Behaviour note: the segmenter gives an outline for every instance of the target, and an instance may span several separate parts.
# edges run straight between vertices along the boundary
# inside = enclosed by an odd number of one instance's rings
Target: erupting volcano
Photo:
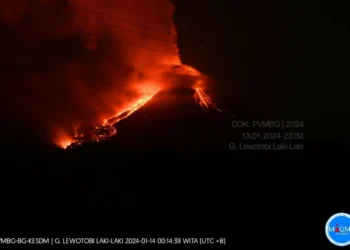
[[[98,141],[107,139],[117,134],[116,124],[129,117],[157,96],[160,91],[186,88],[194,90],[193,99],[203,110],[213,109],[221,112],[205,91],[211,79],[188,65],[182,64],[178,53],[176,29],[173,21],[174,7],[170,0],[129,1],[115,0],[17,0],[10,3],[2,3],[0,15],[7,34],[7,46],[17,53],[27,56],[28,60],[19,65],[18,75],[9,77],[14,82],[22,82],[30,91],[18,91],[17,87],[10,87],[8,91],[17,93],[19,101],[16,107],[11,107],[12,111],[21,114],[38,128],[43,128],[43,136],[49,135],[49,139],[62,148],[73,147],[87,141]],[[4,51],[5,58],[11,66],[12,56]],[[31,66],[30,58],[35,57],[37,62]]]
[[[85,132],[80,126],[75,132],[75,135],[72,141],[68,140],[64,141],[61,141],[59,145],[64,148],[80,145],[84,142],[89,141],[96,141],[105,140],[115,135],[116,135],[117,131],[116,127],[117,123],[125,119],[144,106],[147,102],[151,101],[152,98],[156,97],[159,92],[164,91],[169,91],[169,88],[165,88],[158,90],[152,94],[142,96],[141,98],[136,101],[131,103],[130,106],[119,112],[114,116],[110,118],[105,120],[102,125],[98,125],[95,127],[89,127],[85,128]],[[194,92],[193,99],[205,112],[211,109],[221,112],[223,111],[217,107],[210,98],[205,92],[202,85],[204,80],[197,80],[193,79],[194,83],[193,86],[189,86]],[[186,65],[175,65],[175,68],[182,70],[182,76],[189,77],[194,76],[200,78],[205,77],[197,71]],[[180,75],[175,74],[174,77],[179,77]],[[170,69],[166,74],[171,72]]]

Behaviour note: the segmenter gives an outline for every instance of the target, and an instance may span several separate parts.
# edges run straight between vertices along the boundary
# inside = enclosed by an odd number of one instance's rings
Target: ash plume
[[[162,0],[133,1],[113,0],[18,0],[8,1],[0,0],[0,29],[2,36],[0,44],[1,64],[1,112],[14,122],[20,121],[35,129],[45,140],[55,142],[64,138],[73,136],[75,128],[82,124],[97,124],[114,113],[126,103],[161,87],[163,82],[158,81],[172,65],[180,65],[180,60],[177,55],[176,34],[172,19],[174,8],[170,1]]]

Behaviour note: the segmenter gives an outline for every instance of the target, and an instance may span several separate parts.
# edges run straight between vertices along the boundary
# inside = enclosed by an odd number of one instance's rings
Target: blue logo
[[[335,245],[340,246],[345,246],[350,245],[350,215],[345,213],[337,213],[328,219],[325,229],[326,235],[329,241]]]

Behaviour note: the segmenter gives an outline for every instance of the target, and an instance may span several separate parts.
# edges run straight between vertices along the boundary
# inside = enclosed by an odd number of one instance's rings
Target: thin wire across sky
[[[74,4],[69,4],[69,6],[74,6],[84,11],[86,11],[107,17],[130,24],[136,26],[151,30],[157,31],[157,32],[169,35],[175,37],[177,36],[167,32],[161,31],[157,29],[143,25],[139,24],[123,19],[115,17],[99,12]],[[117,25],[111,24],[101,21],[92,19],[85,16],[80,16],[82,18],[98,23],[110,26],[114,28],[122,30],[133,33],[162,42],[168,43],[176,45],[176,43],[168,40],[162,39],[152,36],[139,32],[124,28]],[[115,41],[140,48],[145,49],[159,53],[163,54],[177,57],[179,55],[155,49],[142,45],[127,41],[121,40],[122,39],[113,38],[113,41]],[[56,10],[53,7],[53,6],[29,0],[23,0],[23,1],[40,6],[44,7],[52,11]],[[100,35],[96,33],[82,28],[81,28],[79,29],[92,35]],[[79,15],[75,13],[78,17]],[[75,28],[77,27],[69,26]]]

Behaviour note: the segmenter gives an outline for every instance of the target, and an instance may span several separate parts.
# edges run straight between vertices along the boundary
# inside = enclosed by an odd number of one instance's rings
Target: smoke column
[[[2,36],[0,50],[2,59],[1,68],[1,111],[8,119],[26,124],[36,129],[40,136],[50,143],[72,137],[76,127],[82,124],[97,124],[143,95],[151,93],[163,86],[163,72],[180,63],[176,41],[176,34],[173,22],[174,7],[169,0],[127,0],[15,0],[11,1],[0,0],[0,28]]]

